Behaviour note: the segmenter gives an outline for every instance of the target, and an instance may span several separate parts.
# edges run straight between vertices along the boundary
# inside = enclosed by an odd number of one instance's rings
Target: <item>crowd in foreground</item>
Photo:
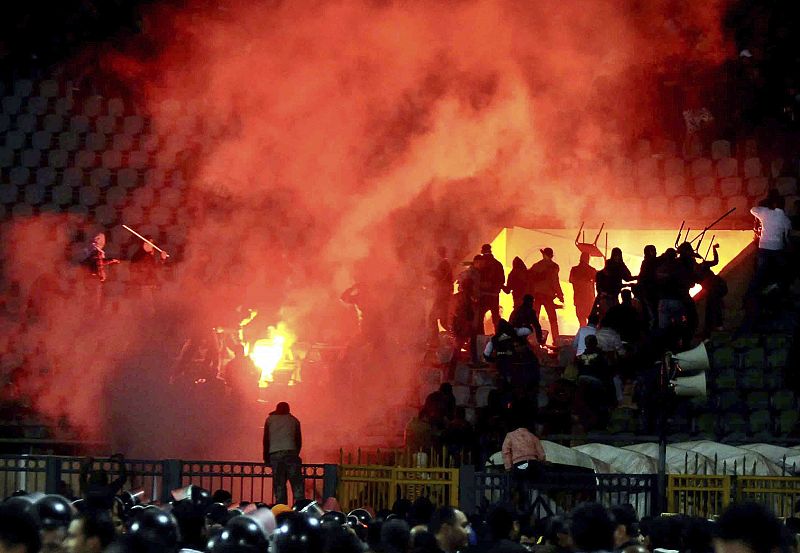
[[[191,485],[170,503],[162,506],[137,504],[130,493],[113,496],[111,505],[90,494],[74,503],[59,495],[26,494],[20,491],[0,503],[0,553],[172,553],[198,551],[214,553],[469,553],[572,553],[585,552],[796,553],[800,519],[791,518],[783,522],[757,503],[732,504],[715,520],[678,515],[639,519],[632,505],[624,504],[607,508],[598,503],[582,503],[565,516],[523,520],[511,509],[498,505],[483,514],[469,517],[456,507],[436,507],[424,497],[412,502],[399,499],[391,510],[356,509],[345,516],[332,497],[322,506],[304,499],[293,506],[241,503],[231,506],[231,495],[223,490],[212,493]]]

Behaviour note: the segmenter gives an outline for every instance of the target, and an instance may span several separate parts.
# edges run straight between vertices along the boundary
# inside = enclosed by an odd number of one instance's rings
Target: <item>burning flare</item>
[[[249,357],[260,371],[259,387],[264,388],[273,381],[274,373],[284,361],[293,361],[293,356],[291,348],[295,341],[295,337],[288,329],[285,324],[281,322],[276,326],[268,326],[266,338],[256,340],[249,348]]]

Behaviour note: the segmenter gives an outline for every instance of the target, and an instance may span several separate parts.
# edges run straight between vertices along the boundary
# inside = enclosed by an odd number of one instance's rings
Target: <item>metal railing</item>
[[[793,517],[796,510],[795,506],[800,498],[800,478],[786,477],[758,477],[740,476],[735,478],[734,484],[736,501],[752,501],[766,506],[779,517]]]
[[[624,503],[630,503],[641,516],[653,515],[656,508],[658,493],[656,475],[629,474],[603,474],[547,471],[534,481],[515,481],[510,473],[495,471],[474,471],[471,480],[472,490],[467,489],[471,483],[462,478],[461,499],[463,508],[475,511],[485,510],[492,504],[513,502],[526,504],[538,519],[568,512],[580,502],[595,501],[607,506]]]
[[[341,465],[339,469],[337,495],[340,504],[345,511],[367,505],[376,510],[391,508],[395,501],[402,498],[413,501],[419,497],[426,497],[436,505],[459,505],[459,469],[443,468],[408,468],[388,466],[364,465]]]
[[[148,500],[159,502],[168,502],[172,491],[190,484],[196,484],[210,490],[225,489],[231,492],[234,501],[274,502],[271,469],[261,463],[241,462],[163,460],[126,460],[127,480],[124,489],[143,489]],[[5,497],[18,490],[29,492],[56,493],[75,496],[79,494],[80,469],[85,458],[36,455],[0,455],[0,497]],[[302,470],[305,480],[306,498],[321,499],[335,494],[337,469],[336,465],[304,464]],[[119,465],[111,459],[96,459],[92,468],[105,470],[113,481],[119,474]]]

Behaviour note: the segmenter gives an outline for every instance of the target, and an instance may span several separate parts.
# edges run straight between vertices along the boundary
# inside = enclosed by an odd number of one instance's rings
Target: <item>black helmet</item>
[[[207,551],[215,553],[254,553],[265,551],[268,544],[262,527],[254,520],[245,516],[236,516],[229,520],[224,528],[207,547]]]
[[[36,501],[35,506],[42,528],[47,529],[64,528],[68,527],[73,517],[74,512],[71,503],[62,496],[53,494],[51,495],[45,495]]]
[[[156,541],[164,548],[170,550],[174,550],[179,542],[179,535],[178,526],[175,519],[170,513],[154,507],[146,507],[136,514],[129,526],[129,535],[140,535]]]
[[[187,498],[192,502],[192,504],[201,509],[202,513],[212,502],[212,497],[209,491],[198,486],[192,485]]]
[[[329,511],[324,513],[320,519],[320,522],[324,529],[325,528],[335,526],[344,526],[347,522],[347,517],[342,513],[338,511]]]
[[[348,517],[353,516],[357,518],[359,522],[367,526],[373,521],[372,515],[366,510],[362,508],[352,510],[349,514],[348,512]]]
[[[205,517],[214,524],[226,524],[231,517],[231,516],[227,508],[221,503],[213,503],[205,510]]]
[[[322,533],[319,521],[313,517],[297,512],[286,512],[276,516],[276,528],[273,535],[275,553],[313,553],[322,550]]]

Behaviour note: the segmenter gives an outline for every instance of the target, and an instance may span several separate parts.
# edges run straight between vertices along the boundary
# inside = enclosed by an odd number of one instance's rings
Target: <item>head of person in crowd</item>
[[[109,546],[116,536],[116,530],[114,522],[109,512],[102,510],[91,510],[80,514],[71,521],[65,542],[65,549],[67,553],[102,553]]]
[[[632,305],[633,298],[631,290],[626,288],[626,289],[621,290],[620,295],[621,300],[621,304],[628,306]]]
[[[434,504],[426,497],[422,496],[415,499],[410,508],[408,521],[411,526],[422,525],[427,525],[430,521],[435,509]]]
[[[740,503],[729,506],[717,520],[713,541],[715,553],[783,553],[789,551],[790,537],[786,529],[774,515],[767,508],[755,503]]]
[[[689,518],[685,521],[682,538],[683,553],[713,553],[713,539],[714,523],[706,519],[696,517]]]
[[[635,510],[631,504],[622,504],[610,507],[610,511],[615,520],[616,526],[614,533],[614,549],[623,549],[631,545],[638,545],[640,536],[638,518]]]
[[[217,489],[219,490],[214,491],[211,498],[211,503],[219,503],[225,506],[225,507],[229,507],[232,503],[232,496],[230,492],[222,489]]]
[[[487,521],[493,542],[498,542],[502,540],[510,540],[514,538],[515,528],[518,532],[518,524],[515,525],[516,520],[514,516],[509,510],[502,506],[497,506],[488,514]]]
[[[616,524],[613,517],[607,508],[600,504],[591,502],[579,505],[572,512],[570,520],[570,531],[575,550],[587,553],[601,551],[612,551],[614,547],[614,533],[616,529]]]
[[[130,543],[155,544],[164,553],[174,553],[179,549],[180,536],[177,522],[172,514],[156,507],[149,506],[138,513],[129,525],[128,534],[134,541]]]
[[[414,553],[442,553],[435,535],[424,526],[420,525],[411,529],[410,533],[411,537],[411,551]]]
[[[546,247],[540,250],[540,251],[542,258],[548,260],[552,260],[554,256],[554,252],[552,248],[548,247]]]
[[[468,543],[469,535],[469,522],[465,514],[461,511],[452,507],[446,506],[438,508],[434,513],[429,524],[429,529],[436,537],[437,542],[440,548],[446,553],[454,553],[466,547]]]
[[[344,527],[334,527],[327,530],[324,535],[322,548],[320,553],[366,553],[368,550],[365,544],[351,531]],[[317,550],[310,550],[310,553],[317,553]]]
[[[587,335],[584,339],[585,347],[584,354],[595,354],[600,353],[598,340],[596,335]]]
[[[487,243],[488,244],[483,244],[481,247],[481,255],[492,255],[492,249],[491,245]]]
[[[391,508],[392,513],[398,517],[407,520],[412,507],[412,503],[409,499],[405,498],[400,498],[395,501]]]
[[[655,245],[649,244],[651,245],[646,245],[643,250],[643,254],[645,259],[653,259],[657,257],[657,251]]]
[[[381,548],[384,553],[408,553],[411,543],[411,538],[410,529],[407,522],[399,518],[393,518],[385,521],[381,527],[380,540]]]
[[[623,263],[623,256],[621,248],[617,247],[612,248],[610,257],[608,258],[608,262],[613,263]]]
[[[21,502],[7,502],[0,503],[0,553],[38,553],[41,548],[41,539],[38,527],[38,522],[33,510]]]
[[[64,497],[57,495],[47,495],[38,499],[34,505],[38,516],[41,529],[42,553],[60,553],[64,551],[64,542],[67,536],[67,532],[74,514],[74,510],[70,502]]]
[[[674,516],[658,516],[648,520],[640,526],[644,546],[650,551],[661,550],[674,551],[682,549],[682,537],[683,531],[681,518]]]
[[[589,253],[587,252],[581,252],[579,260],[579,264],[584,265],[589,265],[591,257]]]
[[[553,516],[546,522],[543,534],[543,538],[546,543],[550,545],[558,552],[564,552],[573,550],[573,544],[568,521],[565,517],[559,516]]]
[[[589,327],[597,327],[599,323],[599,314],[595,312],[593,312],[593,313],[589,315],[587,322]]]
[[[276,517],[276,529],[272,536],[275,553],[317,553],[322,550],[324,537],[322,529],[318,521],[304,513],[292,512],[282,513]]]

